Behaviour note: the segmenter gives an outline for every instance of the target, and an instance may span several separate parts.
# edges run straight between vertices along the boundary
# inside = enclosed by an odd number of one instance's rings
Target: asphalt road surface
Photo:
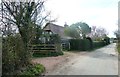
[[[118,54],[116,50],[116,44],[114,43],[112,44],[111,44],[102,48],[96,50],[92,52],[88,53],[84,55],[76,56],[76,58],[72,59],[71,57],[71,61],[65,63],[59,66],[54,70],[48,73],[47,75],[118,75]]]

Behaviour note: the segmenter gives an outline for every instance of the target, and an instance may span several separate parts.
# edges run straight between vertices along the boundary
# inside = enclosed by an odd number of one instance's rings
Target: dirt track
[[[76,52],[77,53],[68,52],[64,52],[64,55],[55,57],[51,57],[39,58],[33,58],[32,61],[34,63],[39,63],[44,65],[46,69],[46,72],[44,73],[47,73],[56,69],[56,67],[63,64],[68,62],[74,58],[75,58],[79,55],[81,54],[82,55],[86,53],[87,52],[80,52],[82,53]]]

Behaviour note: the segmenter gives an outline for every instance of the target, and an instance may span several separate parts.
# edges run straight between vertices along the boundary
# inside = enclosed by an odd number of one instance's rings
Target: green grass
[[[120,55],[120,44],[119,42],[117,46],[118,52]]]

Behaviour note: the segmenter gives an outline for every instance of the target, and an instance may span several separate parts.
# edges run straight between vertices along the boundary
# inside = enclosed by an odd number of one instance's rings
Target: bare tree
[[[19,2],[21,1],[17,2],[8,2],[2,1],[1,6],[0,18],[1,22],[0,22],[2,30],[3,35],[4,35],[8,34],[9,36],[10,27],[12,27],[11,30],[16,27],[17,28],[19,33],[20,33],[22,39],[25,45],[26,48],[27,45],[30,41],[33,36],[34,35],[31,35],[35,33],[32,31],[36,31],[34,29],[38,28],[40,26],[44,24],[42,23],[49,22],[51,21],[48,19],[47,18],[49,17],[50,13],[45,14],[44,3],[46,2],[43,0],[38,0],[38,2]]]
[[[21,47],[19,43],[18,47],[19,46],[18,48],[25,48],[24,49],[25,54],[22,55],[26,58],[26,64],[28,60],[29,61],[30,58],[29,57],[30,53],[28,47],[31,43],[33,39],[37,36],[37,29],[39,29],[44,23],[51,22],[50,17],[49,19],[50,12],[46,13],[44,7],[45,0],[38,0],[38,2],[33,2],[30,0],[28,1],[30,2],[21,2],[17,0],[17,2],[11,2],[8,0],[9,1],[4,1],[2,0],[0,10],[0,29],[2,33],[3,38],[4,37],[8,37],[12,35],[12,36],[17,33],[18,34],[19,34],[21,39],[20,40],[22,40],[23,44],[22,43],[23,47]],[[8,51],[10,51],[9,47],[8,49],[7,47]],[[4,45],[6,46],[5,44],[7,44],[6,42]],[[14,42],[13,40],[12,43]],[[13,48],[15,47],[10,47]],[[19,42],[21,41],[17,41]],[[19,50],[21,49],[17,49]],[[7,63],[7,60],[6,61]]]
[[[90,36],[93,38],[91,39],[97,40],[101,40],[105,37],[107,36],[105,35],[108,35],[107,31],[105,29],[101,27],[92,26],[91,28],[92,30]]]

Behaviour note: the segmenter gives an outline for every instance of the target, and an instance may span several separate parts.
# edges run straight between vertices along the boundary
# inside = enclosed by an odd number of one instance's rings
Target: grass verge
[[[120,41],[117,46],[118,52],[120,55]]]

